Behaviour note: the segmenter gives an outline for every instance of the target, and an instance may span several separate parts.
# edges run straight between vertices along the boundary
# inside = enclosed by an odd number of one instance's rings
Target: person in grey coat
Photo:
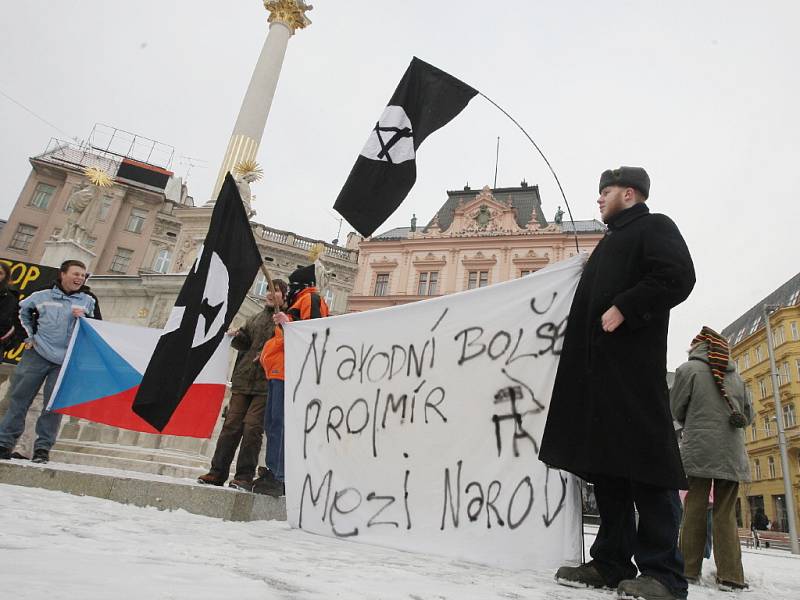
[[[743,428],[753,421],[753,406],[745,391],[744,384],[730,359],[727,341],[710,328],[704,326],[701,332],[693,341],[689,351],[689,360],[678,368],[670,395],[670,401],[673,417],[683,428],[681,454],[689,485],[680,537],[680,548],[684,558],[686,578],[690,581],[699,581],[706,538],[706,513],[710,488],[713,483],[714,497],[712,513],[715,563],[717,567],[717,581],[721,589],[743,589],[747,587],[744,578],[735,512],[739,482],[750,482],[750,468],[745,448]]]

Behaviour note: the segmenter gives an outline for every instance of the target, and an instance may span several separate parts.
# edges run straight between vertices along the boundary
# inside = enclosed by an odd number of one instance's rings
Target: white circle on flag
[[[379,160],[394,163],[399,163],[414,159],[415,155],[412,124],[402,106],[389,105],[384,110],[379,120],[375,125],[367,141],[360,154],[371,160]]]

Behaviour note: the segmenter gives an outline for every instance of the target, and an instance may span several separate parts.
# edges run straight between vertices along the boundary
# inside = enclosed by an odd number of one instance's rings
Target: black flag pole
[[[577,231],[570,207],[561,184],[551,164],[540,148],[533,139],[514,117],[513,117],[505,110],[490,98],[478,90],[478,95],[484,98],[498,109],[516,125],[523,133],[538,152],[548,167],[554,178],[557,184],[567,209],[569,217],[573,227],[573,233],[575,240],[576,250],[580,252],[577,234]]]

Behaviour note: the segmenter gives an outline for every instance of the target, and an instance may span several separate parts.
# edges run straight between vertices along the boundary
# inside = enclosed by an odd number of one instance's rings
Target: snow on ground
[[[555,584],[552,572],[508,571],[431,556],[415,554],[325,538],[290,529],[285,522],[233,523],[180,511],[166,512],[45,490],[0,484],[0,589],[4,598],[45,600],[210,599],[369,599],[440,600],[503,599],[610,600],[616,596],[611,592],[569,589]],[[797,599],[800,588],[800,559],[785,552],[764,550],[744,552],[744,567],[752,589],[743,595],[743,600]],[[703,586],[690,586],[691,599],[720,599],[736,597],[713,588],[713,564],[706,563]]]

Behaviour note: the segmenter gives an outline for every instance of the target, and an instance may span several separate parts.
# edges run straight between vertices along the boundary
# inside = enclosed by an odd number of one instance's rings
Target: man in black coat
[[[686,598],[688,588],[677,543],[681,510],[677,490],[687,487],[670,412],[666,373],[666,347],[670,309],[687,298],[696,281],[690,253],[675,224],[665,215],[651,214],[645,202],[649,195],[650,179],[643,168],[622,167],[601,174],[598,204],[608,230],[586,264],[572,304],[539,457],[547,465],[573,473],[593,483],[602,525],[590,552],[593,561],[579,567],[561,567],[555,577],[565,585],[617,587],[620,595],[650,599]],[[637,530],[634,504],[640,517]]]

